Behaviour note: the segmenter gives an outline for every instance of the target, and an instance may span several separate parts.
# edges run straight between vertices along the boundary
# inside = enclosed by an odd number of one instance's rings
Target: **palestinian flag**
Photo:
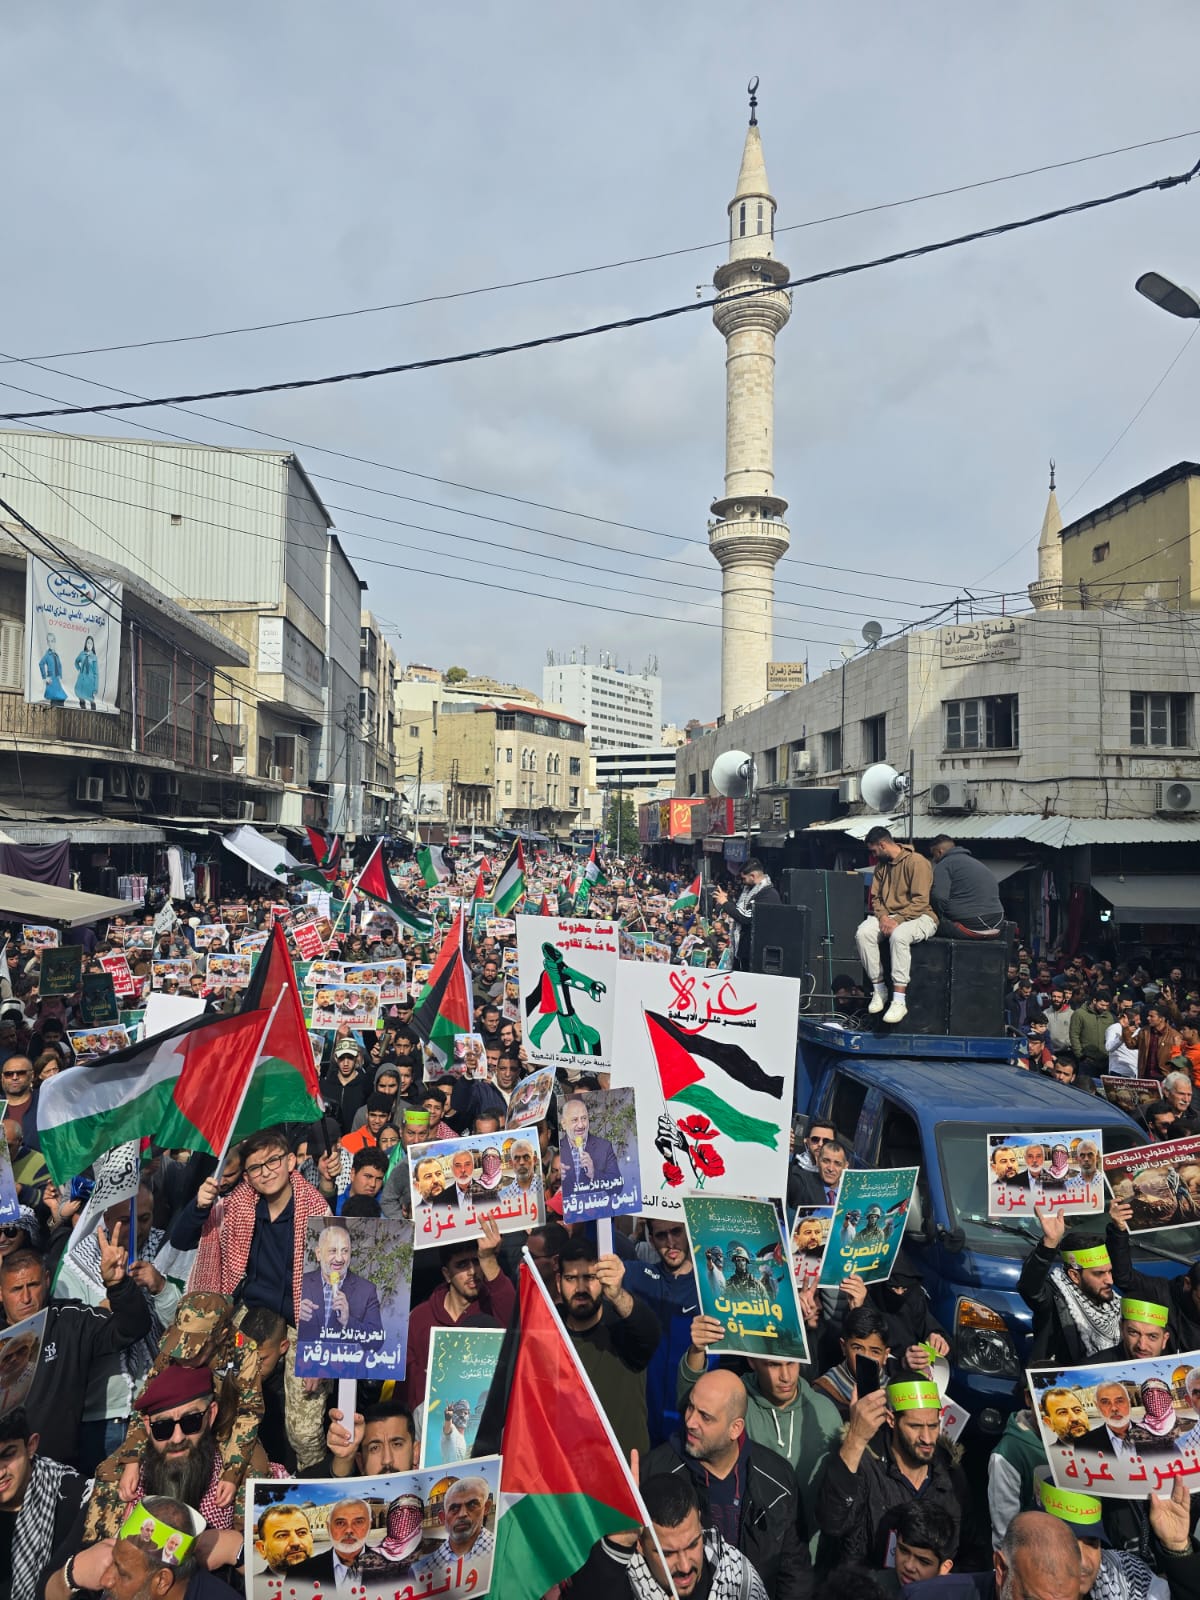
[[[453,875],[449,864],[445,860],[443,850],[437,846],[419,846],[416,852],[416,860],[426,887],[433,889]]]
[[[525,865],[522,845],[519,838],[514,840],[496,881],[492,897],[495,904],[496,915],[506,917],[511,915],[526,892]]]
[[[607,882],[607,875],[602,862],[598,859],[594,843],[584,870],[584,877],[589,884],[603,883]]]
[[[681,1103],[702,1113],[733,1141],[760,1144],[774,1151],[784,1131],[783,1077],[769,1074],[739,1045],[707,1037],[703,1032],[689,1032],[666,1016],[648,1010],[644,1014],[664,1099]],[[727,1097],[732,1093],[736,1104]]]
[[[574,896],[574,909],[579,914],[586,914],[589,908],[592,883],[584,873],[576,881],[576,886]]]
[[[671,911],[682,912],[694,911],[698,905],[701,891],[701,878],[698,874],[689,887],[676,898],[671,907]]]
[[[428,983],[417,1000],[412,1014],[412,1025],[423,1042],[435,1052],[444,1066],[451,1053],[453,1038],[471,1031],[473,1022],[472,989],[462,949],[463,919],[460,910],[448,931],[433,965]]]
[[[229,1141],[285,1121],[312,1122],[321,1115],[316,1076],[299,997],[281,929],[276,928],[258,960],[246,996],[246,1009],[219,1019],[203,1014],[141,1044],[61,1073],[44,1085],[39,1100],[39,1128],[45,1160],[56,1183],[63,1185],[119,1145],[151,1136],[158,1143],[220,1155]],[[280,997],[280,986],[287,981],[290,992]]]
[[[291,870],[292,877],[301,879],[324,891],[329,892],[338,877],[338,870],[334,869],[328,872],[318,866],[301,866]]]
[[[477,875],[473,893],[473,899],[477,901],[486,899],[487,895],[485,879],[481,868]]]
[[[538,914],[543,917],[547,917],[552,915],[547,894],[544,890],[543,893]]]
[[[504,1448],[493,1571],[503,1575],[504,1600],[537,1600],[584,1565],[594,1544],[604,1536],[644,1526],[649,1519],[604,1412],[553,1307],[540,1277],[525,1257],[519,1273],[519,1308],[507,1331],[473,1453],[478,1456]]]
[[[426,940],[432,937],[436,927],[433,919],[424,913],[410,898],[397,888],[392,880],[382,853],[382,842],[374,851],[353,885],[367,896],[387,906],[402,926],[410,930],[418,940]]]
[[[340,859],[342,847],[341,836],[328,836],[322,830],[306,825],[306,831],[316,866],[320,868],[331,869],[335,868]]]

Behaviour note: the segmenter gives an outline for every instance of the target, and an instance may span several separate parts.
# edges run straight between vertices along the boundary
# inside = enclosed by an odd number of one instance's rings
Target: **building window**
[[[757,234],[762,235],[764,231],[764,204],[760,201],[757,205]]]
[[[572,808],[577,807],[579,803],[579,789],[575,786],[569,786],[569,803]]]
[[[824,767],[826,771],[840,771],[843,765],[842,750],[842,731],[840,727],[823,733]]]
[[[408,733],[410,738],[418,738],[420,735],[419,725],[409,725]]]
[[[1019,748],[1018,695],[1001,695],[945,702],[945,749],[950,750],[998,750]]]
[[[746,207],[744,202],[739,205],[739,237],[744,237],[746,233]]]
[[[701,794],[705,796],[709,795],[710,791],[710,769],[703,769],[700,775]]]
[[[513,790],[512,780],[505,780],[504,791],[506,797],[511,797]]]
[[[513,747],[506,747],[505,754],[505,760],[506,764],[512,764],[513,760]]]
[[[868,765],[886,760],[886,715],[880,715],[862,720],[862,752],[864,764]]]
[[[1191,729],[1192,694],[1174,693],[1133,692],[1130,696],[1130,743],[1135,746],[1183,747],[1192,744]]]
[[[1099,564],[1106,560],[1110,552],[1110,543],[1106,541],[1093,547],[1092,554],[1092,560],[1093,564]]]
[[[581,758],[575,757],[569,757],[569,776],[581,776]]]

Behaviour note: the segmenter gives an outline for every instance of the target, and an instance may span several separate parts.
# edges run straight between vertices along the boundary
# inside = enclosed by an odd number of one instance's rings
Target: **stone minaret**
[[[755,80],[751,83],[751,113],[735,195],[729,205],[730,231],[729,259],[713,276],[719,299],[713,313],[715,325],[726,340],[726,462],[724,495],[710,507],[716,520],[709,524],[710,551],[723,569],[721,709],[725,717],[762,703],[766,697],[766,667],[773,651],[773,570],[789,546],[789,531],[782,519],[788,503],[775,494],[773,464],[775,338],[792,313],[789,293],[778,288],[740,300],[734,297],[746,291],[786,283],[789,270],[774,255],[775,201],[769,189],[756,117]]]
[[[1050,464],[1050,478],[1049,495],[1038,544],[1038,579],[1027,587],[1035,610],[1062,609],[1063,559],[1061,533],[1063,524],[1055,490],[1055,470],[1053,460]]]

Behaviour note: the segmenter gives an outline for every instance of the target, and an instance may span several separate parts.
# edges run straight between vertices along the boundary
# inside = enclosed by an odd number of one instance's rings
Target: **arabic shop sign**
[[[941,667],[957,666],[998,661],[1012,661],[1020,658],[1020,635],[1016,621],[1012,618],[999,618],[941,628],[939,638]]]

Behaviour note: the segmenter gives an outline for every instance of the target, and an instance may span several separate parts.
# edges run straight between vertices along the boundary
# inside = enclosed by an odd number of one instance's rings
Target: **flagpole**
[[[284,996],[290,992],[290,985],[283,984],[272,1007],[257,1044],[250,1070],[246,1075],[223,1148],[219,1154],[218,1164],[214,1176],[214,1182],[220,1183],[234,1139],[235,1130],[245,1104],[258,1062],[261,1056],[272,1025]]]
[[[352,897],[358,890],[358,884],[377,854],[382,851],[382,841],[380,841],[357,876],[350,885],[340,911],[331,928],[330,941],[335,933],[343,915],[352,904]]]

